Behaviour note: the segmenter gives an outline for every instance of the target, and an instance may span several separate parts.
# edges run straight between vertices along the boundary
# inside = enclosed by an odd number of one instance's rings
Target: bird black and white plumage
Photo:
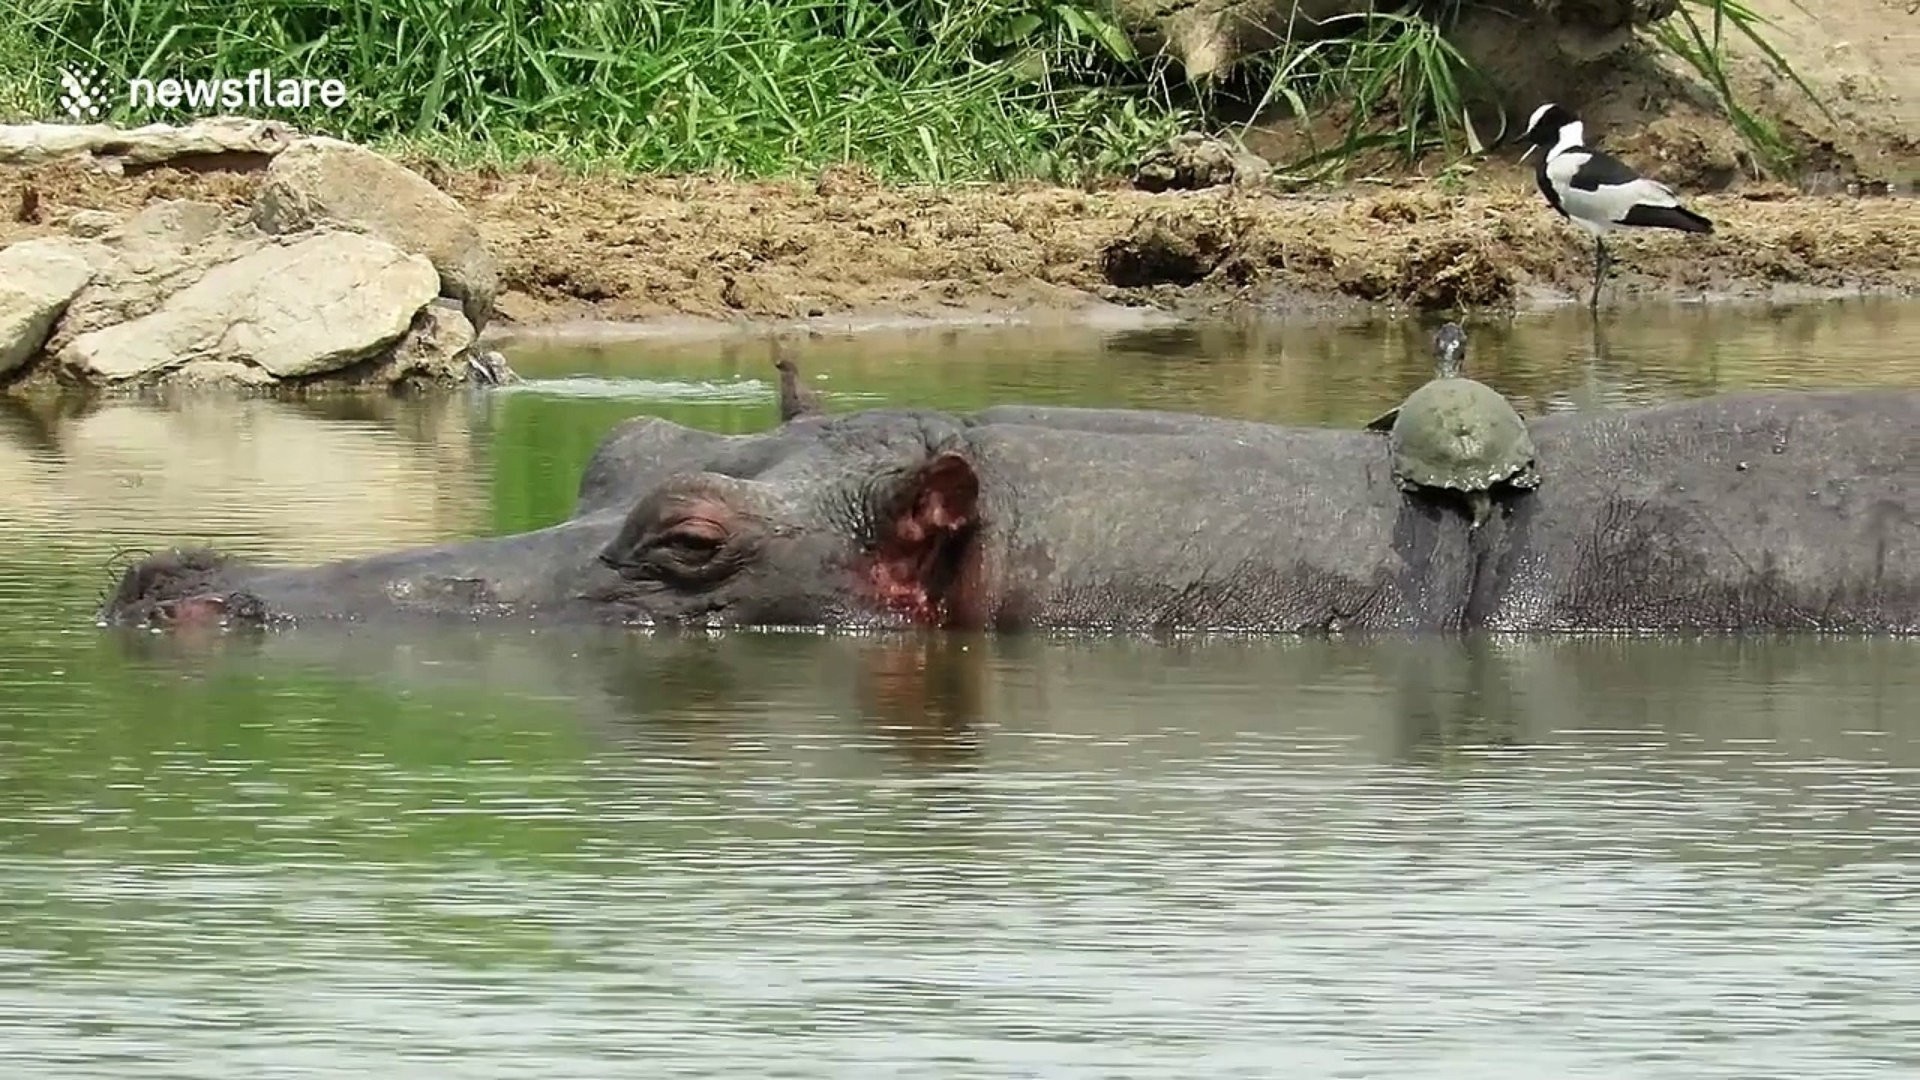
[[[1584,124],[1566,108],[1550,102],[1536,109],[1520,139],[1529,144],[1522,161],[1537,149],[1545,151],[1536,165],[1536,181],[1543,196],[1554,210],[1592,235],[1595,242],[1595,280],[1589,306],[1597,307],[1600,285],[1609,257],[1603,240],[1608,234],[1629,228],[1662,228],[1692,233],[1713,233],[1712,221],[1684,206],[1671,187],[1643,175],[1614,156],[1585,144]]]

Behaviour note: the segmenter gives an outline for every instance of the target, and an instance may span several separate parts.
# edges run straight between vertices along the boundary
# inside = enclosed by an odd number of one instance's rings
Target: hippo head
[[[670,475],[638,499],[596,559],[616,573],[620,582],[599,597],[637,621],[692,624],[957,626],[978,623],[978,535],[980,482],[971,453],[955,431],[896,423],[892,429],[844,422],[822,430],[814,452],[785,457],[751,477],[706,469]]]
[[[902,411],[804,418],[762,435],[726,437],[641,424],[608,441],[583,480],[580,506],[572,519],[528,533],[461,541],[304,567],[251,566],[206,550],[164,551],[125,572],[100,614],[104,623],[153,627],[377,620],[394,616],[548,618],[640,625],[974,626],[979,624],[979,476],[967,425],[943,414]]]

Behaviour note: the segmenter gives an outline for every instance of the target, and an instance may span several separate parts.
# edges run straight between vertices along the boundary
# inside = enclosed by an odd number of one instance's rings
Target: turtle
[[[502,385],[524,381],[509,366],[503,354],[496,350],[468,352],[467,361],[469,381],[475,384]]]
[[[1433,336],[1436,376],[1413,392],[1400,405],[1368,423],[1369,430],[1390,432],[1394,478],[1403,490],[1439,489],[1460,492],[1469,506],[1473,528],[1478,529],[1492,513],[1492,489],[1503,484],[1513,489],[1535,490],[1541,479],[1535,467],[1536,451],[1525,422],[1501,393],[1461,374],[1467,338],[1460,324],[1448,321]]]

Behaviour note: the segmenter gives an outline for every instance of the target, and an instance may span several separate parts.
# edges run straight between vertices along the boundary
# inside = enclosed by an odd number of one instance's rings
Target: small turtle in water
[[[1403,490],[1443,489],[1461,492],[1470,507],[1474,529],[1488,520],[1492,507],[1491,491],[1497,484],[1531,491],[1541,482],[1534,466],[1536,452],[1524,420],[1499,392],[1460,373],[1466,348],[1465,331],[1456,323],[1448,322],[1435,334],[1436,377],[1413,392],[1401,405],[1367,424],[1370,430],[1390,432],[1395,478]]]
[[[467,361],[469,381],[476,384],[489,385],[504,385],[522,381],[520,377],[511,369],[502,353],[494,350],[469,352]]]
[[[776,361],[774,365],[780,374],[779,389],[779,415],[783,423],[805,416],[817,415],[823,412],[817,394],[799,385],[797,367],[784,344],[776,342],[775,349]]]

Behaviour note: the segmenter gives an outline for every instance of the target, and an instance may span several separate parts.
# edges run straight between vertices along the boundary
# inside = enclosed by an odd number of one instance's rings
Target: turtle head
[[[1460,376],[1466,350],[1466,336],[1464,330],[1458,323],[1448,322],[1437,331],[1433,340],[1433,347],[1437,365],[1438,376],[1442,378],[1452,378]]]

